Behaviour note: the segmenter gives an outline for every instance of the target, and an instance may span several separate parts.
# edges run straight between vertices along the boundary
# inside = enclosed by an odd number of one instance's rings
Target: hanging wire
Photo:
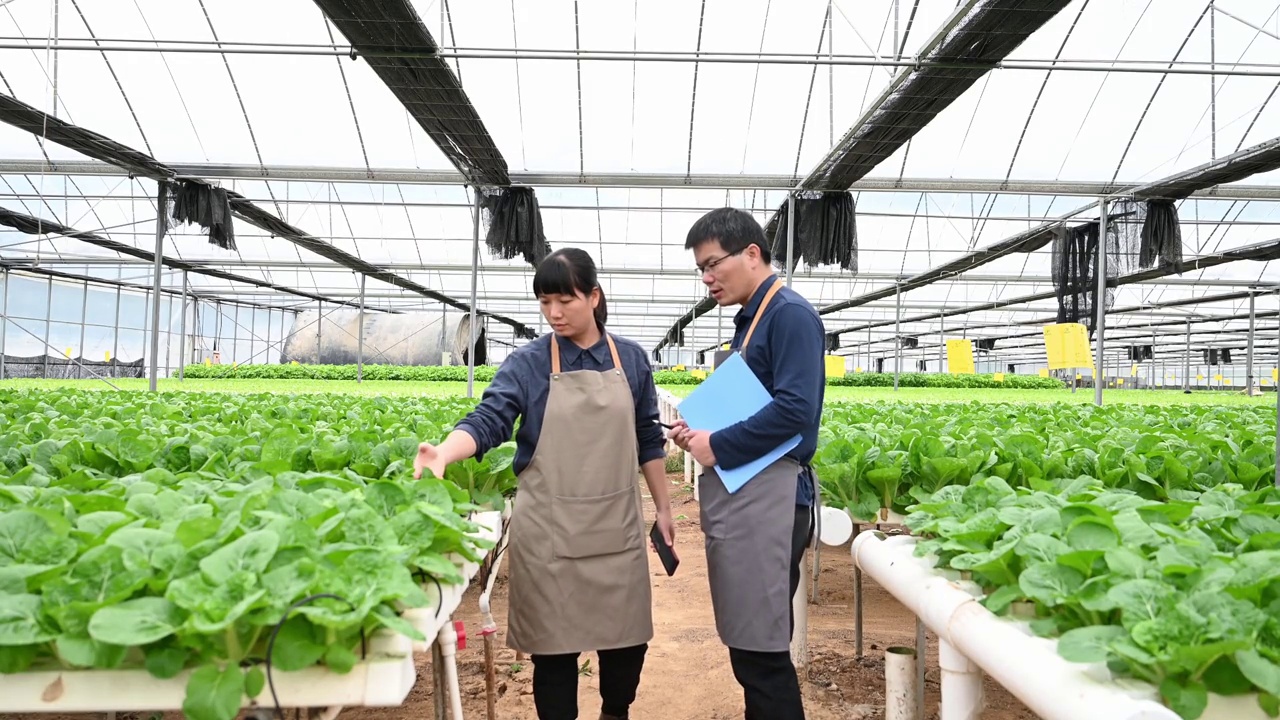
[[[743,146],[743,157],[740,172],[745,172],[747,158],[751,134],[751,129],[758,87],[759,76],[761,65],[756,63],[751,99],[747,121],[747,128]],[[771,6],[771,0],[767,0],[764,20],[762,27],[759,52],[763,53],[768,24],[768,19]],[[753,203],[754,201],[754,191],[753,189]]]
[[[686,177],[691,176],[692,153],[696,112],[697,89],[700,63],[694,62],[691,95],[691,102],[688,141]],[[702,0],[700,12],[696,45],[696,53],[700,55],[701,51],[705,16],[706,0]]]

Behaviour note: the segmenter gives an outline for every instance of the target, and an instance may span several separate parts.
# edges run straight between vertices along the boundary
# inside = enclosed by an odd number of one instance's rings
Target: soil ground
[[[729,720],[743,717],[743,700],[724,649],[715,633],[698,508],[690,492],[673,484],[673,513],[677,519],[676,545],[682,562],[675,576],[667,578],[655,556],[651,558],[655,631],[632,716],[635,720]],[[855,657],[853,565],[848,546],[822,548],[818,602],[809,606],[810,663],[801,676],[808,720],[858,720],[884,717],[884,647],[914,644],[914,617],[871,579],[864,579],[864,658]],[[494,642],[497,673],[496,717],[502,720],[537,720],[532,697],[532,664],[505,647],[506,563],[502,563],[492,596],[493,613],[500,627]],[[478,586],[469,590],[453,619],[464,621],[469,643],[457,656],[465,717],[480,720],[486,717],[484,649],[479,635]],[[351,708],[340,713],[343,720],[407,720],[433,717],[430,655],[417,656],[418,683],[400,708]],[[1033,720],[1036,716],[996,684],[986,680],[984,720]],[[928,637],[925,720],[936,720],[939,694],[936,638]],[[580,718],[594,720],[599,714],[598,682],[593,673],[580,676],[579,695]],[[53,715],[3,716],[7,720],[102,720],[101,715]],[[146,720],[151,714],[119,713],[117,720]],[[588,653],[581,658],[596,667],[595,655]],[[653,506],[646,501],[647,521],[652,521]],[[811,558],[805,557],[806,577],[811,573]]]

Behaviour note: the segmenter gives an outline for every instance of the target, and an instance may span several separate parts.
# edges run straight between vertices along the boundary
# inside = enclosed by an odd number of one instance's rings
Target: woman
[[[501,366],[478,405],[440,445],[421,444],[415,463],[415,477],[425,468],[442,478],[447,464],[482,454],[509,439],[517,418],[521,418],[514,469],[519,476],[518,497],[510,526],[509,565],[508,647],[529,654],[533,663],[534,700],[540,720],[577,719],[578,656],[581,652],[598,651],[602,719],[625,720],[636,693],[647,645],[653,634],[646,538],[636,468],[640,466],[657,509],[657,526],[668,545],[674,542],[665,471],[665,439],[658,421],[657,397],[646,352],[636,343],[605,333],[607,310],[593,259],[581,249],[565,248],[552,254],[538,266],[532,289],[553,332],[517,349]]]

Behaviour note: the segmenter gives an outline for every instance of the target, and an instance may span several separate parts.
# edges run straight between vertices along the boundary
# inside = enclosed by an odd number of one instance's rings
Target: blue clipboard
[[[750,418],[771,402],[772,398],[739,353],[734,353],[726,360],[688,396],[680,402],[679,412],[690,428],[696,430],[716,431]],[[729,493],[734,493],[767,467],[781,458],[800,443],[802,436],[797,434],[766,454],[740,467],[728,470],[716,465],[716,470]]]

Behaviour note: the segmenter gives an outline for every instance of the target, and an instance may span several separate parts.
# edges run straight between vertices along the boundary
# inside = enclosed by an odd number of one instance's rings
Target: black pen
[[[664,423],[659,420],[654,420],[654,423],[666,429],[671,430],[675,429],[674,426]]]

